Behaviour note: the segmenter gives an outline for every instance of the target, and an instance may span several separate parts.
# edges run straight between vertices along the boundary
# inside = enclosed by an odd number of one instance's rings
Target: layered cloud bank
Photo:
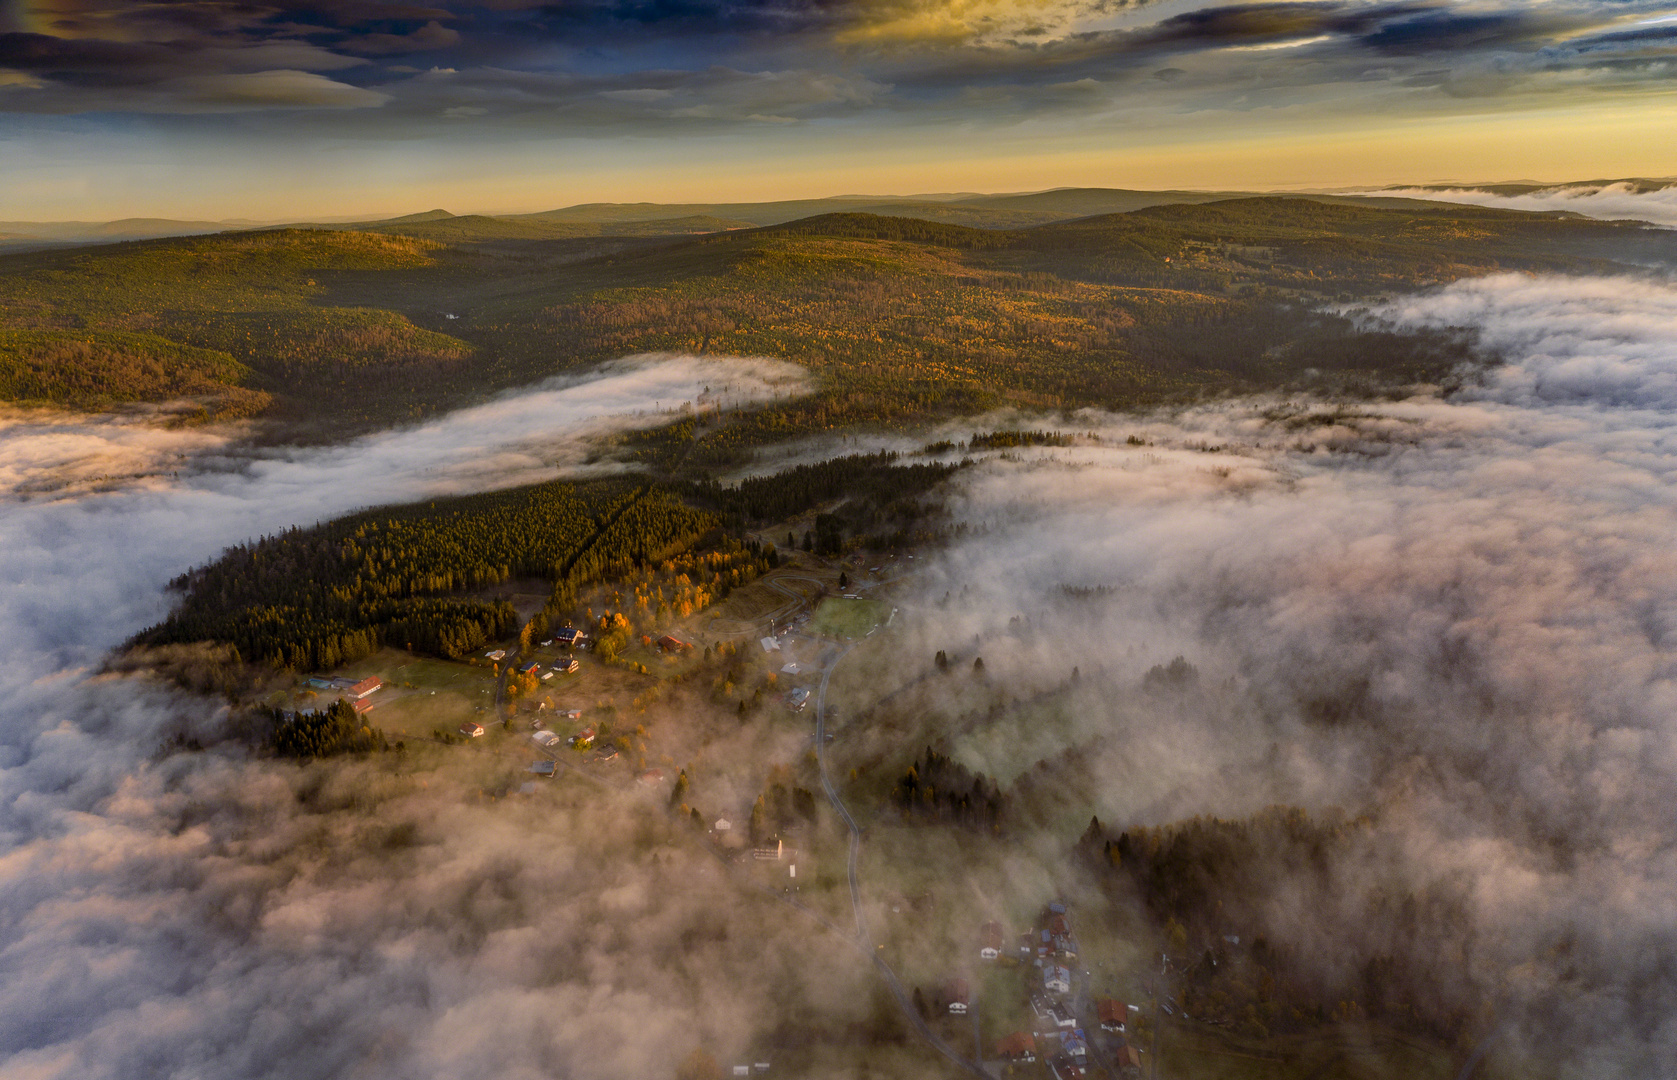
[[[1677,184],[1648,189],[1626,182],[1605,185],[1562,186],[1510,193],[1471,187],[1453,188],[1408,188],[1361,192],[1365,194],[1435,200],[1518,210],[1549,212],[1562,211],[1611,220],[1640,220],[1666,226],[1677,226]]]
[[[1441,890],[1461,900],[1461,916],[1417,946],[1437,957],[1430,997],[1482,1015],[1505,1011],[1528,1052],[1574,1076],[1654,1076],[1677,1049],[1677,984],[1666,962],[1677,943],[1677,917],[1664,898],[1677,888],[1677,548],[1677,289],[1648,281],[1502,278],[1462,284],[1392,305],[1384,314],[1408,325],[1473,325],[1509,362],[1460,399],[1339,408],[1310,402],[1243,403],[1140,422],[1098,417],[1115,447],[1025,451],[985,466],[958,510],[982,535],[954,550],[930,594],[956,597],[925,648],[981,649],[993,680],[1018,694],[1062,680],[1073,665],[1109,676],[1081,698],[1069,733],[999,722],[959,748],[974,768],[1005,777],[1071,746],[1091,777],[1089,810],[1117,824],[1154,824],[1198,814],[1238,818],[1275,803],[1376,814],[1378,841],[1333,871],[1339,888],[1325,899],[1280,874],[1267,926],[1245,929],[1296,943],[1327,967],[1417,947],[1361,909],[1370,888]],[[1201,670],[1197,689],[1179,701],[1112,692],[1180,653]],[[1065,601],[1061,587],[1105,590],[1094,600]],[[1153,445],[1123,446],[1130,433]]]

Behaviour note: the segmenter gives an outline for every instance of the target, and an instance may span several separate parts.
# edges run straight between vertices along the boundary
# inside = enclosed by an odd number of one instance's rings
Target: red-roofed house
[[[370,711],[375,703],[369,700],[361,699],[352,702],[352,708],[356,715],[361,715]]]
[[[657,639],[656,644],[666,652],[681,652],[690,650],[694,647],[689,643],[681,640],[671,635],[666,634]]]
[[[1013,1033],[1001,1040],[997,1048],[997,1055],[1004,1060],[1029,1063],[1036,1061],[1035,1038],[1028,1032],[1020,1031]]]
[[[347,689],[346,694],[353,700],[360,700],[366,698],[381,688],[383,684],[381,679],[375,676],[364,679],[352,685]]]
[[[955,1015],[965,1015],[968,1011],[970,1000],[969,988],[966,980],[962,978],[953,979],[945,988],[944,996],[948,1003],[948,1011]]]
[[[981,930],[981,942],[980,955],[982,960],[994,960],[998,958],[1004,941],[1002,928],[1000,924],[992,921],[984,924]]]
[[[1111,999],[1098,999],[1096,1004],[1101,1030],[1121,1033],[1127,1031],[1128,1009],[1124,1003]]]

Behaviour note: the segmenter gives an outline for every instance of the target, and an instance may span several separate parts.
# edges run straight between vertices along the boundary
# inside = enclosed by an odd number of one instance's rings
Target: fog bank
[[[683,404],[743,403],[800,387],[801,370],[767,361],[644,357],[344,446],[250,455],[224,434],[156,430],[126,420],[19,413],[0,425],[0,579],[0,889],[0,1072],[29,1077],[270,1076],[664,1076],[696,1044],[724,1054],[749,1053],[761,1018],[799,1009],[843,1025],[870,1007],[854,985],[848,946],[812,936],[807,921],[769,903],[732,915],[740,890],[689,844],[676,842],[660,803],[572,790],[570,806],[492,801],[493,777],[414,775],[383,761],[303,765],[251,760],[240,743],[217,742],[223,717],[214,703],[134,678],[90,675],[108,649],[165,613],[164,582],[235,541],[374,504],[579,474],[589,436],[665,422]],[[796,940],[809,965],[785,963],[764,946],[773,937]],[[209,750],[171,753],[167,739],[198,735]]]
[[[1611,220],[1639,220],[1665,226],[1677,226],[1677,184],[1649,191],[1639,191],[1628,182],[1600,186],[1568,186],[1544,189],[1516,195],[1507,195],[1472,187],[1443,189],[1385,189],[1347,193],[1373,196],[1422,199],[1484,206],[1505,209],[1544,212],[1562,211]]]
[[[1091,812],[1116,824],[1156,824],[1198,814],[1240,818],[1274,802],[1379,815],[1383,865],[1339,868],[1345,883],[1396,880],[1463,891],[1469,920],[1448,935],[1472,946],[1434,988],[1478,1009],[1504,1002],[1528,1051],[1570,1076],[1655,1076],[1677,1052],[1677,981],[1668,964],[1677,942],[1677,828],[1677,396],[1677,288],[1641,280],[1506,277],[1472,281],[1394,303],[1382,314],[1405,325],[1471,325],[1510,362],[1449,402],[1430,395],[1395,403],[1240,402],[1137,419],[1083,414],[1075,427],[1104,431],[1107,445],[1013,451],[969,473],[953,509],[976,530],[939,562],[922,598],[926,639],[904,651],[982,653],[989,681],[1017,699],[1063,684],[1074,665],[1104,678],[1073,697],[1068,730],[1004,712],[951,747],[973,768],[1009,778],[1037,758],[1075,762],[1086,809],[1064,813],[1073,836]],[[1361,910],[1289,910],[1281,906],[1268,932],[1304,943],[1330,965],[1373,945],[1382,932]],[[1200,670],[1183,694],[1141,692],[1144,673],[1180,653]],[[1102,591],[1071,600],[1062,587]]]

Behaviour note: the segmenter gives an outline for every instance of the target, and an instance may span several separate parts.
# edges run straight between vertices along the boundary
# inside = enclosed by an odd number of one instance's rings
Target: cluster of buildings
[[[984,923],[979,932],[979,956],[982,961],[1030,964],[1034,969],[1029,997],[1034,1022],[1031,1030],[1014,1031],[1000,1040],[995,1053],[1008,1064],[1029,1064],[1041,1061],[1055,1080],[1084,1080],[1091,1067],[1091,1039],[1084,1025],[1079,1020],[1071,967],[1077,957],[1078,947],[1066,905],[1054,902],[1046,907],[1037,927],[1020,935],[1010,948],[1003,927],[997,922]],[[1134,1008],[1110,999],[1096,999],[1093,1004],[1105,1045],[1119,1076],[1127,1080],[1140,1074],[1139,1052],[1125,1040]]]
[[[375,676],[356,681],[340,677],[315,676],[305,680],[304,687],[316,691],[339,691],[342,699],[349,702],[358,716],[370,712],[374,705],[372,695],[383,687],[383,681]]]

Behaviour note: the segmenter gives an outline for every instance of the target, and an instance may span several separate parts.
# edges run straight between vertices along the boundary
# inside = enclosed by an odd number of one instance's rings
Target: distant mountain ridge
[[[237,219],[219,221],[157,218],[128,218],[105,222],[68,221],[54,222],[0,221],[0,248],[13,250],[281,228],[374,232],[449,243],[488,243],[612,237],[681,236],[776,225],[837,212],[902,217],[982,229],[1019,229],[1166,205],[1201,204],[1239,198],[1290,196],[1321,202],[1392,208],[1416,207],[1420,200],[1402,197],[1401,192],[1479,192],[1508,197],[1570,190],[1588,192],[1622,185],[1631,194],[1646,194],[1677,186],[1677,178],[1622,178],[1553,183],[1525,180],[1484,184],[1452,183],[1397,185],[1355,193],[1065,187],[1033,192],[989,194],[956,193],[903,196],[846,195],[822,198],[754,202],[634,203],[585,203],[531,213],[458,215],[441,208],[392,217],[351,221],[314,221],[279,224]]]

